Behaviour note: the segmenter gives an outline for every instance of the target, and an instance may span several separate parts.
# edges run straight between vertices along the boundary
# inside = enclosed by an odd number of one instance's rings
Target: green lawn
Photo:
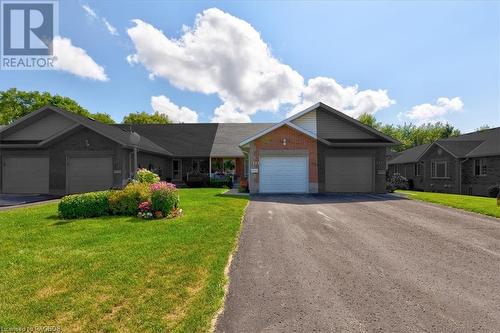
[[[407,195],[410,198],[444,205],[473,212],[491,216],[500,218],[500,208],[497,204],[497,198],[491,198],[475,196],[471,196],[450,194],[426,192],[399,190],[397,192]]]
[[[0,212],[0,327],[20,327],[40,325],[56,325],[63,331],[106,332],[194,332],[207,331],[214,315],[221,306],[226,281],[224,269],[237,241],[241,219],[248,201],[245,197],[220,196],[222,189],[182,189],[180,193],[184,216],[173,220],[147,221],[129,217],[110,217],[62,221],[57,218],[57,204],[49,204]]]

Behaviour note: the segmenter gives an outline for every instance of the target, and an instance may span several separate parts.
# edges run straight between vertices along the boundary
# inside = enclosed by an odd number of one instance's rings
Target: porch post
[[[212,179],[212,168],[211,161],[211,157],[209,157],[209,179]]]

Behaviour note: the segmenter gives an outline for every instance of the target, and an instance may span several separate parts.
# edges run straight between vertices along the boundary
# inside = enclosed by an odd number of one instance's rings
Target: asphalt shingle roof
[[[239,144],[244,140],[274,125],[271,123],[244,123],[236,124],[222,123],[218,125],[217,133],[214,140],[211,152],[211,157],[244,157],[243,153],[239,147]]]
[[[465,157],[470,151],[478,146],[485,141],[469,141],[447,140],[438,140],[437,143],[455,156],[461,158]]]
[[[402,152],[396,157],[392,159],[387,163],[389,164],[397,164],[412,163],[417,162],[419,158],[422,154],[431,144],[425,144],[417,146],[416,146],[406,150]]]
[[[69,118],[89,128],[94,130],[102,135],[106,136],[111,139],[126,146],[130,146],[130,133],[117,127],[102,123],[81,115],[66,111],[62,109],[50,106],[49,108],[54,109],[65,114]],[[171,153],[153,142],[146,137],[142,137],[138,146],[139,149],[150,152],[165,155],[171,155]]]
[[[460,158],[474,157],[491,156],[500,155],[500,127],[469,133],[462,135],[437,141],[436,143],[456,156]],[[417,161],[422,154],[431,144],[427,144],[414,147],[404,151],[398,156],[387,163],[394,164],[413,163]]]
[[[210,154],[217,130],[218,124],[202,124],[169,124],[165,125],[161,124],[127,125],[122,124],[113,126],[129,131],[131,128],[143,137],[148,138],[158,145],[170,152],[175,156],[184,157],[198,157],[209,156]]]
[[[210,156],[217,157],[243,157],[243,153],[239,147],[239,143],[245,139],[273,125],[266,123],[213,124],[200,123],[198,124],[169,124],[165,125],[159,124],[129,125],[121,124],[113,126],[129,131],[132,130],[149,139],[158,145],[170,152],[175,156],[184,157],[206,157]]]

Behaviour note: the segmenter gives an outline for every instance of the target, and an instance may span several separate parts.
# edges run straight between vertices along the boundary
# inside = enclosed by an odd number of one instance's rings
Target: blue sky
[[[500,2],[409,2],[298,2],[249,2],[97,1],[75,1],[59,2],[59,34],[73,46],[83,49],[94,64],[85,72],[94,74],[83,74],[78,58],[59,71],[0,71],[0,89],[44,90],[71,97],[92,112],[106,112],[119,122],[125,114],[137,111],[152,112],[152,96],[157,97],[155,108],[183,121],[234,121],[275,122],[319,99],[354,116],[363,111],[374,113],[379,120],[386,123],[448,121],[463,131],[470,131],[484,124],[500,126]],[[173,44],[170,48],[154,49],[162,38]],[[191,33],[192,44],[173,41]],[[105,20],[117,29],[115,35],[106,27]],[[95,17],[84,10],[83,5],[94,11]],[[177,53],[190,60],[182,64]],[[201,29],[194,26],[197,15]],[[215,7],[220,11],[205,11]]]

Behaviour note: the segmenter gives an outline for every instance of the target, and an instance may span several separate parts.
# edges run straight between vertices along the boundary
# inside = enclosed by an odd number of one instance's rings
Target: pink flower
[[[175,184],[171,183],[168,183],[164,181],[162,181],[151,185],[150,187],[151,191],[166,190],[176,191],[176,187]]]
[[[139,210],[144,212],[146,211],[150,211],[151,209],[151,203],[148,201],[146,201],[139,204]]]

